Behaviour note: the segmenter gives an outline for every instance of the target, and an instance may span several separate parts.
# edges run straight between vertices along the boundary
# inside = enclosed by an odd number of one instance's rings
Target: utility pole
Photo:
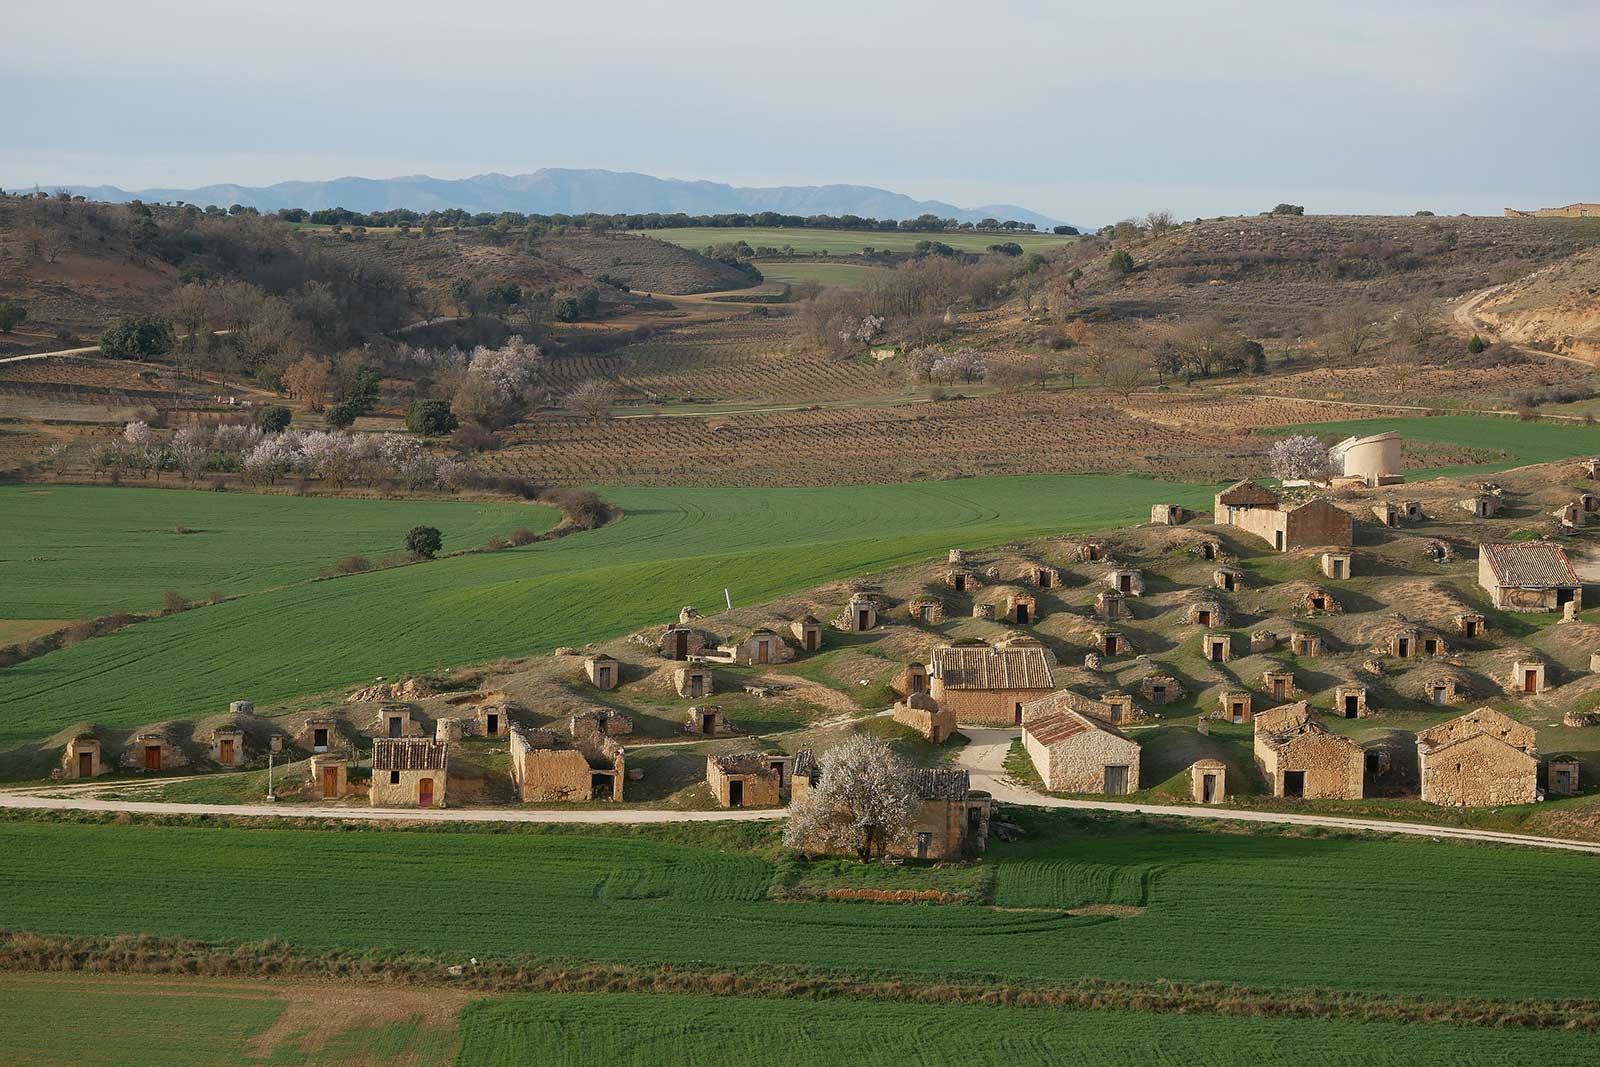
[[[275,801],[274,788],[274,754],[269,751],[269,776],[267,794],[267,801]]]

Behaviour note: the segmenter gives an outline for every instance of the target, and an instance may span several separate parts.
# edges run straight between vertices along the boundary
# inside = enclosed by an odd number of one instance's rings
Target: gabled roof
[[[1574,571],[1566,554],[1560,546],[1547,542],[1524,542],[1520,543],[1485,543],[1480,545],[1480,552],[1487,561],[1498,585],[1524,589],[1546,589],[1560,587],[1578,586],[1580,582]]]
[[[1420,751],[1438,750],[1470,737],[1485,734],[1500,740],[1517,749],[1530,752],[1536,748],[1536,730],[1492,708],[1481,707],[1428,729],[1418,732],[1415,738]]]
[[[912,784],[922,800],[960,800],[965,799],[970,790],[970,781],[968,772],[964,770],[916,768],[912,770]]]
[[[1216,496],[1216,503],[1227,506],[1260,507],[1276,507],[1280,502],[1280,497],[1272,491],[1248,479],[1244,479],[1228,487]]]
[[[1049,746],[1069,739],[1075,736],[1093,733],[1104,733],[1132,743],[1131,739],[1104,720],[1067,708],[1063,708],[1036,715],[1025,722],[1024,732],[1033,736],[1039,743]]]
[[[374,741],[373,770],[444,770],[446,766],[448,743],[417,738],[379,738]]]
[[[1255,733],[1264,735],[1280,733],[1294,728],[1310,720],[1310,708],[1306,701],[1298,701],[1261,711],[1255,715],[1253,727]]]
[[[1536,752],[1508,742],[1500,737],[1485,732],[1476,732],[1454,737],[1436,746],[1428,747],[1418,746],[1418,754],[1432,757],[1449,752],[1459,746],[1478,744],[1483,745],[1497,746],[1517,755],[1536,767],[1539,759]]]
[[[1022,689],[1050,689],[1054,686],[1045,650],[1041,647],[1014,647],[999,649],[988,647],[960,647],[943,646],[934,648],[930,670],[948,689],[965,690]]]

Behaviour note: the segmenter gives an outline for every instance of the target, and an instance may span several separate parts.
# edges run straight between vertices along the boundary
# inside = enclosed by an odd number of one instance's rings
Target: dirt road
[[[1504,289],[1505,285],[1498,285],[1470,294],[1457,305],[1453,312],[1454,321],[1468,332],[1477,334],[1489,342],[1505,341],[1491,327],[1477,316],[1476,310],[1484,301]],[[1592,369],[1595,364],[1579,357],[1551,352],[1511,342],[1504,342],[1515,351],[1525,355],[1574,363]]]

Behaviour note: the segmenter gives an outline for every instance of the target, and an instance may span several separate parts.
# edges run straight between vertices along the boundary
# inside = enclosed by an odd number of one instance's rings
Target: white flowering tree
[[[863,735],[844,742],[825,752],[820,760],[821,781],[805,801],[791,812],[785,831],[785,842],[793,848],[854,853],[863,863],[886,853],[890,845],[909,834],[921,810],[921,800],[914,785],[911,767],[883,740]]]
[[[1268,451],[1273,476],[1281,480],[1297,480],[1320,481],[1326,478],[1329,468],[1328,451],[1317,437],[1310,435],[1292,435],[1281,439]]]

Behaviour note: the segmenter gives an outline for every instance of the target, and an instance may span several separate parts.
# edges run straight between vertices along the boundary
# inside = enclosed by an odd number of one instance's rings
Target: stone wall
[[[1359,747],[1339,736],[1319,731],[1309,731],[1290,738],[1273,748],[1258,734],[1255,747],[1257,764],[1274,796],[1284,796],[1284,772],[1301,771],[1305,773],[1303,797],[1307,799],[1362,799],[1364,792],[1364,756]]]
[[[1472,807],[1532,803],[1537,799],[1538,759],[1487,734],[1479,734],[1430,752],[1419,750],[1418,755],[1422,799],[1433,804]]]
[[[940,704],[931,709],[917,707],[901,701],[893,706],[893,720],[915,730],[926,739],[934,743],[940,743],[949,738],[958,726],[955,711]]]
[[[1089,730],[1050,745],[1041,743],[1030,730],[1023,733],[1024,746],[1047,789],[1052,791],[1082,793],[1105,793],[1105,767],[1128,766],[1128,789],[1131,793],[1139,788],[1140,750],[1137,743],[1104,731]]]
[[[930,680],[930,693],[942,709],[947,709],[959,723],[995,726],[1011,726],[1017,724],[1017,714],[1021,705],[1046,695],[1051,690],[1035,689],[972,690],[962,689],[946,689],[942,679],[935,677]]]
[[[374,770],[370,790],[370,801],[373,806],[402,807],[419,807],[420,786],[424,780],[431,780],[433,798],[431,807],[441,808],[445,806],[447,773],[442,769],[392,771]]]

